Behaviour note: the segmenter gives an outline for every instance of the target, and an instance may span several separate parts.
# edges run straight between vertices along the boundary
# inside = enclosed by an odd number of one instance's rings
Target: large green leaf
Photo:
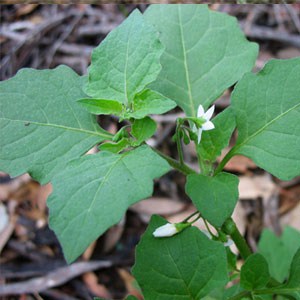
[[[167,222],[159,216],[153,216],[148,228],[136,249],[136,263],[133,269],[133,273],[141,288],[146,300],[158,299],[161,300],[171,300],[175,299],[180,300],[201,299],[215,289],[225,286],[228,280],[227,273],[227,266],[225,248],[220,242],[213,241],[209,239],[200,231],[196,227],[191,227],[173,237],[163,238],[155,238],[153,235],[154,230]]]
[[[67,261],[70,262],[77,258],[89,245],[106,230],[120,220],[129,206],[142,199],[146,198],[152,194],[153,186],[152,182],[154,178],[161,176],[169,170],[169,164],[147,146],[143,146],[132,151],[121,154],[114,154],[110,152],[100,152],[94,155],[89,155],[69,163],[66,168],[55,177],[52,182],[54,191],[48,200],[48,204],[50,211],[50,226],[55,232],[62,246]]]
[[[153,5],[145,12],[145,18],[155,26],[161,34],[160,38],[166,49],[161,58],[162,70],[157,79],[150,87],[154,89],[173,100],[185,111],[188,116],[196,116],[198,106],[201,104],[206,108],[228,88],[241,78],[244,73],[250,71],[254,64],[258,51],[257,45],[246,40],[237,23],[236,19],[227,15],[211,11],[204,5]]]
[[[1,96],[0,101],[0,169],[14,176],[29,172],[33,178],[43,183],[48,182],[56,172],[64,168],[67,162],[82,155],[97,143],[105,139],[109,139],[112,137],[98,126],[94,117],[79,106],[76,100],[85,97],[82,88],[84,79],[65,66],[62,66],[52,70],[41,70],[24,69],[11,79],[0,83]]]
[[[192,174],[187,177],[186,192],[189,196],[203,217],[209,221],[213,225],[219,227],[223,224],[226,219],[231,216],[238,199],[238,185],[239,181],[237,176],[223,172],[213,177],[207,176],[200,174]]]
[[[255,253],[248,257],[241,269],[241,274],[240,285],[247,290],[251,290],[249,291],[260,289],[266,286],[270,279],[269,269],[268,268],[268,264],[265,258],[261,254],[257,253]]]
[[[264,230],[259,243],[259,252],[264,256],[268,263],[271,276],[280,282],[282,282],[286,279],[288,275],[291,262],[297,250],[300,246],[300,232],[290,227],[286,227],[281,237],[277,237],[271,230],[267,229]]]
[[[236,86],[232,96],[232,105],[236,116],[236,120],[239,134],[237,144],[233,149],[232,154],[241,154],[250,157],[257,165],[283,180],[288,180],[300,174],[300,78],[300,58],[285,60],[273,60],[267,63],[263,70],[257,74],[250,73],[244,76],[242,80]]]
[[[215,126],[215,130],[203,131],[202,136],[201,143],[197,145],[197,150],[200,155],[201,159],[210,161],[214,162],[219,155],[221,155],[221,151],[229,144],[230,138],[235,128],[235,120],[233,112],[231,108],[229,107],[215,117],[212,121]]]
[[[135,10],[124,22],[110,33],[106,38],[92,53],[92,61],[88,71],[89,75],[89,81],[86,87],[86,91],[88,95],[94,98],[115,100],[125,104],[130,104],[136,93],[140,92],[151,82],[155,80],[161,69],[159,61],[161,55],[163,51],[163,47],[158,38],[158,33],[153,26],[147,23],[139,11]]]

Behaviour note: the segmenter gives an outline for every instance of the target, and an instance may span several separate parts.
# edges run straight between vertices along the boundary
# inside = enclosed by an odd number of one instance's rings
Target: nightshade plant
[[[137,9],[94,50],[87,76],[79,76],[64,65],[51,70],[22,69],[15,77],[1,83],[0,122],[0,162],[1,170],[15,176],[28,172],[33,178],[43,184],[52,182],[53,192],[47,201],[50,213],[49,221],[62,246],[66,260],[71,263],[96,239],[110,227],[119,222],[129,206],[151,195],[153,188],[153,180],[165,174],[172,168],[186,175],[186,192],[198,211],[180,224],[169,224],[159,216],[154,215],[136,250],[136,262],[132,271],[147,300],[193,299],[300,299],[300,234],[292,228],[286,228],[282,237],[276,237],[270,230],[263,233],[257,253],[252,253],[231,217],[238,198],[238,177],[222,171],[227,162],[236,154],[248,156],[259,166],[282,180],[288,180],[300,175],[300,58],[285,60],[272,60],[258,73],[251,73],[258,51],[258,45],[246,40],[233,17],[211,11],[205,5],[151,5],[143,16]],[[165,113],[178,105],[185,113],[185,117],[177,119],[175,138],[178,150],[178,161],[151,147],[145,142],[156,132],[156,124],[150,115]],[[128,123],[114,135],[99,127],[94,116],[113,114]],[[197,172],[185,164],[182,149],[183,143],[194,142],[201,172]],[[224,91],[235,84],[230,106],[212,119],[213,103]],[[215,228],[215,234],[206,235],[191,224],[200,217]],[[217,166],[216,160],[227,145],[235,128],[238,132],[238,139],[233,147]],[[236,257],[227,246],[232,239],[245,262],[239,271],[236,265]],[[95,145],[99,145],[99,153],[83,155]]]

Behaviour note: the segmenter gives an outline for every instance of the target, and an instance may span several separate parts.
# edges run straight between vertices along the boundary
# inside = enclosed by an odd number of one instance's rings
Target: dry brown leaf
[[[241,200],[246,199],[250,200],[251,199],[255,200],[256,199],[260,198],[264,199],[268,199],[273,195],[278,192],[278,188],[272,180],[270,175],[268,174],[264,174],[266,175],[252,176],[253,177],[247,176],[240,176],[239,179],[240,179],[239,186],[239,196]]]
[[[165,215],[171,215],[179,212],[183,210],[185,206],[185,204],[181,202],[172,200],[173,199],[167,198],[153,197],[139,202],[133,205],[130,209],[137,213],[142,214],[150,215],[154,214]]]
[[[98,283],[98,279],[95,273],[93,272],[88,272],[82,275],[83,280],[92,293],[99,297],[105,298],[107,299],[111,299],[112,296],[111,295],[107,288],[103,285]]]
[[[106,253],[110,252],[116,245],[120,239],[123,233],[124,229],[125,221],[126,221],[126,217],[124,216],[119,223],[109,229],[106,233],[104,237],[103,248],[103,252]]]
[[[122,279],[125,285],[128,294],[132,295],[138,298],[139,299],[143,299],[143,297],[140,292],[136,289],[135,284],[135,280],[133,276],[126,270],[122,268],[118,268],[118,273]]]

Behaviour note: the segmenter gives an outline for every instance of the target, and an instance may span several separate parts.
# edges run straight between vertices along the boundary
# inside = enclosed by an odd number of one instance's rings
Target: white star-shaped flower
[[[205,112],[203,106],[200,104],[198,108],[197,114],[197,118],[201,119],[203,122],[203,124],[198,129],[194,124],[192,130],[197,134],[198,140],[198,144],[199,144],[201,140],[202,132],[203,131],[211,130],[215,128],[214,124],[210,121],[211,118],[214,112],[215,107],[214,105]]]

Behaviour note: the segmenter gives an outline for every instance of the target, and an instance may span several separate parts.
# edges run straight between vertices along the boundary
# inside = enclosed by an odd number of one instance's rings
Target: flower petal
[[[167,237],[175,235],[178,231],[176,228],[175,224],[168,223],[164,225],[157,228],[153,233],[154,237]]]
[[[202,130],[207,131],[207,130],[211,130],[215,128],[214,124],[210,121],[208,121],[202,125]]]
[[[215,105],[214,105],[206,111],[203,116],[205,120],[209,121],[211,118],[213,114],[215,109]]]
[[[202,128],[199,128],[198,131],[197,136],[198,134],[198,145],[200,143],[202,134]]]
[[[204,114],[204,109],[202,105],[200,104],[198,108],[197,115],[197,117],[202,117]]]

